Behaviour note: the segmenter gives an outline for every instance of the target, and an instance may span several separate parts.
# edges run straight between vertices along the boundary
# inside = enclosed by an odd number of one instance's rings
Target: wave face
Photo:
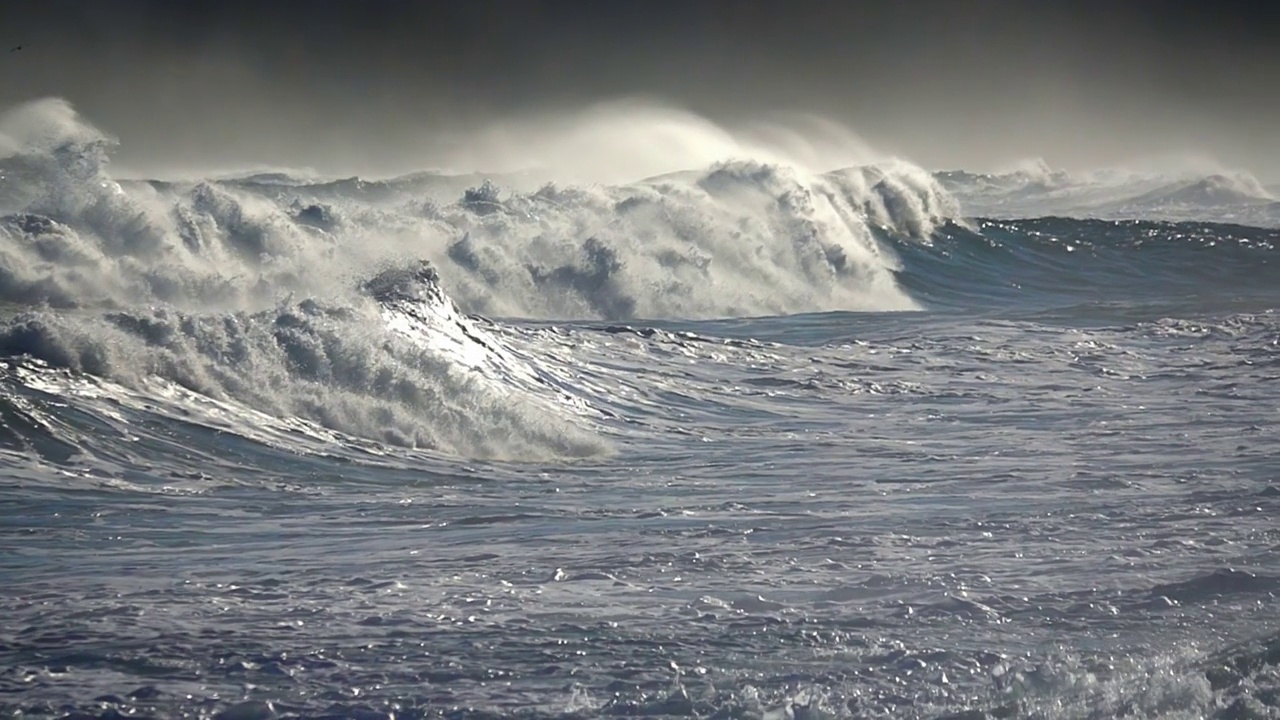
[[[793,136],[769,150],[676,114],[592,117],[578,134],[538,129],[549,147],[607,149],[608,129],[622,129],[638,179],[602,150],[576,160],[614,177],[549,183],[539,167],[363,180],[271,171],[182,181],[119,179],[110,170],[111,141],[58,101],[25,106],[0,121],[0,689],[0,716],[31,718],[526,718],[643,717],[774,718],[1266,718],[1280,713],[1280,532],[1280,422],[1280,229],[1221,222],[1194,208],[1240,206],[1270,190],[1213,177],[1087,194],[1075,177],[1033,165],[1011,178],[931,174],[882,159],[832,171]],[[1192,218],[1016,217],[1039,201],[1100,207],[1121,199],[1134,207],[1179,207]],[[970,220],[975,186],[1001,211]],[[689,168],[658,168],[646,145],[665,161],[697,149]]]
[[[1106,304],[1130,307],[1141,314],[1143,305],[1163,306],[1183,312],[1202,312],[1231,301],[1251,307],[1269,307],[1280,266],[1280,230],[1203,222],[1081,220],[1051,217],[1031,220],[982,220],[971,225],[949,224],[937,231],[931,243],[902,243],[896,247],[904,265],[898,273],[901,284],[921,303],[935,309],[972,310],[998,308],[1012,312],[1083,311],[1082,306]]]

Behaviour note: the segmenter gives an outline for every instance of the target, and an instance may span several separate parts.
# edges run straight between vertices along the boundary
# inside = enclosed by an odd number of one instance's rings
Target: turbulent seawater
[[[316,179],[277,173],[183,182],[114,179],[107,164],[111,142],[58,102],[23,107],[0,121],[0,619],[0,709],[10,718],[270,717],[1263,718],[1280,716],[1280,267],[1280,229],[1210,222],[1223,207],[1210,197],[1185,218],[1079,212],[1077,218],[974,210],[956,176],[885,162],[822,174],[749,158],[617,185],[545,185],[521,176],[421,174],[383,181]]]

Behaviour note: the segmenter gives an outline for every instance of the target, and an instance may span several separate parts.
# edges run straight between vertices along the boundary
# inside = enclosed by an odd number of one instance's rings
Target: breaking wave
[[[0,332],[0,356],[32,358],[56,368],[103,377],[145,396],[171,396],[177,389],[216,401],[230,402],[260,417],[253,422],[300,421],[312,427],[295,428],[313,437],[320,428],[385,445],[424,449],[464,456],[517,460],[588,456],[606,452],[608,446],[584,425],[575,406],[539,384],[533,371],[501,347],[500,342],[457,312],[425,269],[395,268],[377,276],[365,286],[372,302],[339,307],[309,300],[261,311],[194,314],[166,307],[89,314],[30,311],[13,316]]]
[[[113,140],[84,122],[62,101],[48,100],[21,107],[1,120],[0,184],[0,297],[9,302],[67,307],[123,307],[152,302],[196,308],[261,309],[292,295],[326,297],[391,261],[430,260],[440,269],[443,284],[466,312],[537,318],[715,317],[834,310],[903,310],[917,307],[894,283],[895,258],[883,240],[888,234],[922,237],[956,209],[929,173],[897,161],[814,175],[802,166],[732,156],[698,169],[616,185],[528,185],[522,175],[487,178],[424,173],[383,181],[318,181],[261,173],[241,179],[186,182],[121,182],[110,175],[108,162]]]

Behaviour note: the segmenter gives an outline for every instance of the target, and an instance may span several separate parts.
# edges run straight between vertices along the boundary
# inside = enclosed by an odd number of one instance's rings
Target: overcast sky
[[[1128,164],[1168,156],[1208,157],[1278,182],[1280,173],[1280,2],[961,0],[706,2],[667,0],[534,1],[508,0],[313,2],[42,0],[0,6],[0,42],[23,49],[0,56],[0,106],[51,95],[67,99],[90,121],[121,139],[117,162],[141,170],[275,164],[336,172],[397,172],[441,163],[441,138],[529,113],[573,113],[594,102],[639,95],[671,103],[729,125],[782,112],[816,113],[847,126],[874,146],[932,168],[990,169],[1036,155],[1067,169]]]

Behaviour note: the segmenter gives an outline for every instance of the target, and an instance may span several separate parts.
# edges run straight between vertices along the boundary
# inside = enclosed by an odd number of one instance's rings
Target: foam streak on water
[[[1280,461],[1280,326],[1276,230],[1195,220],[970,220],[935,178],[897,162],[819,173],[774,157],[735,159],[638,182],[521,187],[519,177],[416,176],[383,182],[306,180],[276,175],[186,183],[117,183],[106,169],[106,140],[58,103],[25,109],[7,120],[0,232],[0,618],[0,718],[270,717],[1251,718],[1280,714]]]

